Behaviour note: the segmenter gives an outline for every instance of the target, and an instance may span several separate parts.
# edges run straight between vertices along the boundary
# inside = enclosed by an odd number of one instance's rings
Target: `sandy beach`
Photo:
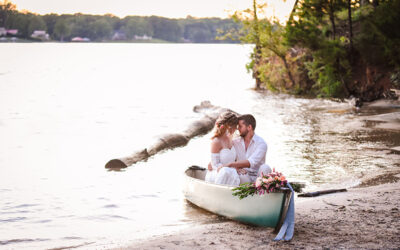
[[[139,241],[123,249],[321,249],[400,249],[400,212],[399,208],[400,196],[400,181],[400,174],[394,173],[391,175],[379,176],[364,182],[358,187],[349,189],[347,192],[331,194],[312,198],[296,198],[295,221],[295,233],[293,239],[288,242],[274,242],[273,239],[276,234],[273,229],[250,226],[232,221],[226,221],[214,224],[201,225],[185,230],[148,239],[144,241]]]

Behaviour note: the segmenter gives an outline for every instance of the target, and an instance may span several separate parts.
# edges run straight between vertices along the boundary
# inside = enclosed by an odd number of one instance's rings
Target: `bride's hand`
[[[208,164],[208,169],[209,171],[213,171],[213,169],[211,163]]]
[[[237,169],[237,173],[241,175],[243,175],[247,174],[247,171],[244,169]]]

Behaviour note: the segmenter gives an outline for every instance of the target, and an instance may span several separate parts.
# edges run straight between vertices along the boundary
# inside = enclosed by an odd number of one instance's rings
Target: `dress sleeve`
[[[220,154],[218,153],[211,153],[211,164],[214,170],[216,170],[218,167],[224,165],[221,162],[220,158]]]

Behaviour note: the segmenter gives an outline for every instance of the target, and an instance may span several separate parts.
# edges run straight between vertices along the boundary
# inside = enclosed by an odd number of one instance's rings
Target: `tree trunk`
[[[286,69],[290,80],[292,84],[292,86],[296,86],[294,85],[296,84],[291,72],[291,71],[288,64],[286,59],[284,55],[280,57],[282,60]]]
[[[373,7],[376,8],[379,4],[379,0],[373,0],[372,3]]]
[[[333,33],[333,40],[335,40],[336,34],[336,29],[334,17],[333,7],[332,6],[329,12],[329,17],[331,22]]]
[[[295,11],[296,11],[297,3],[298,5],[298,0],[296,0],[293,7],[288,21],[289,21],[289,22],[293,20],[293,16]]]
[[[259,64],[261,56],[261,46],[259,32],[259,27],[257,13],[257,5],[256,0],[253,0],[253,10],[254,26],[253,26],[255,38],[255,50],[254,59],[253,76],[256,80],[256,88],[259,89],[261,88],[261,81],[258,76],[258,73],[257,68]]]
[[[350,49],[350,59],[352,58],[353,48],[353,39],[352,22],[351,5],[351,0],[348,0],[348,13],[349,29],[349,33]]]

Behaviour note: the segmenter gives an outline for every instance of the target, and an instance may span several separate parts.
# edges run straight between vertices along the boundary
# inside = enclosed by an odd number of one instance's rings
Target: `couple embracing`
[[[254,182],[261,173],[265,175],[271,172],[271,168],[265,164],[265,159],[267,151],[267,144],[261,137],[255,134],[256,120],[252,115],[248,114],[237,116],[234,112],[228,111],[221,114],[218,118],[216,122],[211,144],[211,164],[209,164],[206,176],[205,181],[213,183],[234,186],[248,182]],[[239,130],[240,138],[232,138],[236,130]]]

